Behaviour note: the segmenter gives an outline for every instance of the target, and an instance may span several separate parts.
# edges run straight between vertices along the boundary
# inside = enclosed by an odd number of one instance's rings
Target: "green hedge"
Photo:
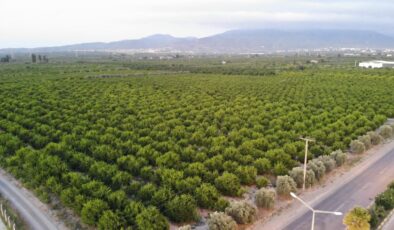
[[[370,209],[371,218],[370,222],[371,226],[372,229],[376,229],[380,224],[394,208],[394,180],[388,187],[386,191],[378,195],[375,199],[375,203]]]

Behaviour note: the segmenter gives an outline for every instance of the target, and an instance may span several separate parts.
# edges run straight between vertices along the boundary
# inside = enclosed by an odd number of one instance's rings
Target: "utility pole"
[[[305,141],[305,149],[304,166],[303,183],[303,190],[305,190],[306,175],[307,163],[308,146],[309,142],[313,142],[316,140],[309,138],[303,138],[301,137],[300,139]]]

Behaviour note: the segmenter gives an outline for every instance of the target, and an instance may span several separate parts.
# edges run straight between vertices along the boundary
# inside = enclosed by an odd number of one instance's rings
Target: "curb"
[[[393,209],[380,224],[377,228],[377,230],[382,230],[384,226],[389,220],[393,215],[394,213],[394,209]]]

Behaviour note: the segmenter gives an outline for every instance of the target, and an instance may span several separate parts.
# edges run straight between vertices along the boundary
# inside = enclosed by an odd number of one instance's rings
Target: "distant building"
[[[309,62],[312,64],[318,64],[320,62],[317,60],[310,60]]]
[[[373,61],[361,62],[359,63],[359,67],[366,68],[373,68],[371,69],[378,68],[394,68],[394,62],[387,61],[375,60]]]

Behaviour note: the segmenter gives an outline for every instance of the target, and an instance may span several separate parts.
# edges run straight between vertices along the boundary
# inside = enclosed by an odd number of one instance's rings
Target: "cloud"
[[[373,1],[369,0],[267,0],[175,0],[145,0],[141,1],[135,0],[60,0],[56,1],[44,0],[0,0],[0,47],[21,46],[25,47],[54,45],[93,41],[109,41],[141,37],[156,33],[167,33],[179,36],[204,36],[236,28],[276,27],[281,28],[338,28],[371,29],[394,34],[394,13],[394,2],[390,0]]]

